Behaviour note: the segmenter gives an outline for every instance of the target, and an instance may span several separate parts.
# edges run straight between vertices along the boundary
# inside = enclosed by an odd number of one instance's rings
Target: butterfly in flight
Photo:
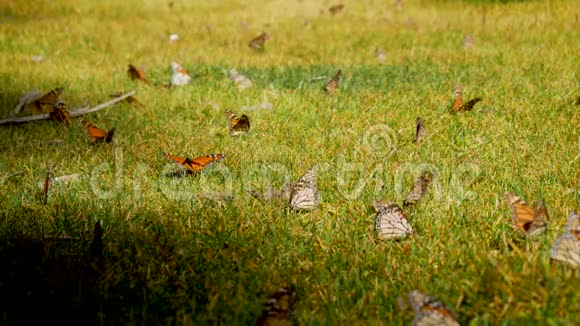
[[[164,157],[165,157],[174,162],[185,169],[188,174],[196,174],[200,172],[205,168],[218,161],[225,159],[225,155],[221,153],[217,154],[210,154],[203,156],[197,157],[192,159],[175,156],[171,155],[167,153],[162,153]]]
[[[512,228],[519,232],[522,235],[530,237],[536,236],[544,232],[547,227],[547,221],[548,215],[547,210],[542,200],[538,201],[536,209],[531,208],[525,201],[511,193],[505,191],[504,195],[504,199],[510,208],[512,215]]]
[[[421,117],[417,117],[416,120],[416,126],[415,139],[415,143],[418,144],[427,136],[427,131],[424,125],[424,121]]]
[[[575,212],[571,212],[569,215],[566,227],[566,231],[558,237],[555,241],[550,254],[551,261],[555,261],[564,263],[574,268],[580,268],[580,215]]]
[[[244,114],[240,117],[235,114],[232,111],[228,110],[225,113],[225,114],[230,132],[230,136],[234,136],[249,132],[250,124],[249,117]]]
[[[335,15],[342,11],[344,9],[344,5],[342,4],[336,4],[338,5],[334,5],[330,7],[329,6],[329,10],[330,14]]]
[[[54,107],[57,103],[64,89],[64,88],[60,87],[54,89],[43,95],[39,98],[33,101],[26,106],[28,110],[34,113],[50,113]]]
[[[296,183],[292,185],[290,196],[289,207],[295,211],[312,210],[318,207],[319,201],[319,195],[317,187],[317,164],[305,172]]]
[[[415,181],[412,186],[411,190],[404,200],[403,205],[405,207],[416,205],[424,196],[426,194],[429,187],[433,180],[433,174],[428,171],[423,171]]]
[[[291,289],[285,287],[277,290],[264,305],[263,311],[261,315],[257,320],[256,325],[261,326],[291,326],[298,325],[294,318],[294,309],[295,299]]]
[[[174,86],[180,86],[185,85],[191,82],[191,77],[184,67],[175,62],[171,62],[172,72],[172,76],[171,85]]]
[[[66,125],[70,124],[72,121],[71,115],[67,109],[65,102],[60,101],[58,102],[57,102],[53,109],[49,114],[49,117],[53,120],[57,122],[62,123]]]
[[[413,321],[413,325],[420,326],[436,325],[455,326],[459,326],[457,319],[450,309],[441,302],[419,291],[415,290],[408,293],[408,299],[415,313],[415,317]]]
[[[413,230],[407,219],[405,214],[402,210],[396,203],[381,200],[379,201],[375,201],[372,206],[376,213],[375,220],[375,228],[378,233],[379,240],[390,240],[403,238],[413,233]]]
[[[451,109],[452,113],[466,111],[470,111],[474,106],[476,104],[482,100],[481,98],[475,98],[465,103],[464,104],[462,94],[462,90],[461,86],[456,86],[454,97],[454,98]]]
[[[107,143],[111,142],[115,132],[115,128],[113,128],[108,131],[102,129],[96,126],[90,122],[86,120],[82,122],[86,129],[87,134],[91,140],[92,144],[102,143],[103,141]]]
[[[335,77],[328,81],[324,88],[324,91],[329,95],[334,95],[338,89],[339,88],[339,84],[342,77],[342,71],[339,69],[336,73]]]
[[[149,82],[146,77],[144,69],[142,68],[137,69],[134,65],[130,64],[129,63],[127,73],[130,79],[133,80],[137,80],[149,84]]]
[[[255,50],[262,51],[263,51],[265,46],[265,42],[269,39],[269,35],[267,33],[263,32],[258,36],[251,40],[248,44],[249,47]]]

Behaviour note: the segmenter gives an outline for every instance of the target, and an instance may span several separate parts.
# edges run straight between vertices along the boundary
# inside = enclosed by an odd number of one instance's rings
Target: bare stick
[[[72,118],[73,117],[79,116],[98,111],[105,108],[117,103],[135,94],[135,89],[123,95],[103,103],[91,108],[87,107],[83,107],[74,109],[69,112]],[[16,118],[11,118],[0,120],[0,125],[9,124],[16,124],[39,120],[51,119],[50,118],[49,114],[40,114],[31,116]]]

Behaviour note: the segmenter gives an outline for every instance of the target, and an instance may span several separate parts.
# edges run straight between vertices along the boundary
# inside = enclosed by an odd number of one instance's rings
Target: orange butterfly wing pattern
[[[261,315],[257,320],[256,325],[261,326],[291,326],[298,325],[294,317],[294,309],[295,299],[292,292],[289,288],[285,287],[277,290],[264,305],[263,311]]]
[[[422,326],[435,325],[456,326],[460,326],[455,316],[450,309],[441,302],[419,291],[415,290],[408,293],[408,299],[415,312],[415,317],[413,321],[413,325]]]
[[[265,46],[265,42],[269,39],[269,35],[267,33],[263,32],[258,36],[251,40],[248,44],[249,47],[255,50],[262,51],[263,51]]]
[[[145,73],[143,69],[137,69],[134,65],[130,64],[129,63],[127,73],[130,79],[132,80],[136,80],[141,81],[147,83],[149,83],[145,75]]]
[[[457,112],[470,111],[474,106],[476,104],[482,100],[481,98],[476,98],[472,99],[466,103],[463,102],[462,92],[462,88],[458,85],[455,90],[454,98],[451,109],[452,113]]]
[[[27,105],[27,110],[28,110],[35,114],[40,113],[50,113],[54,107],[57,103],[64,89],[64,88],[60,87],[52,90],[45,94],[41,97],[33,101]]]
[[[188,173],[198,173],[208,166],[218,161],[225,159],[225,155],[221,153],[215,154],[210,154],[203,156],[197,157],[193,159],[185,158],[177,156],[174,156],[168,153],[162,153],[164,157],[165,157],[185,168]]]
[[[536,210],[532,209],[525,201],[511,193],[505,191],[504,195],[504,199],[510,208],[512,215],[512,227],[522,235],[532,237],[543,233],[547,227],[547,219],[548,217],[547,210],[544,205],[543,201],[539,201]]]
[[[111,142],[115,132],[115,128],[113,128],[108,131],[102,130],[104,129],[99,128],[90,122],[88,121],[83,121],[83,123],[86,128],[87,133],[91,140],[93,144],[95,144],[103,142],[109,143]]]
[[[230,131],[230,135],[233,136],[239,135],[248,132],[250,128],[250,124],[249,117],[244,114],[240,117],[235,114],[232,111],[228,110],[225,113],[227,119],[228,125]]]
[[[550,254],[551,261],[554,261],[566,264],[573,268],[580,268],[580,216],[575,212],[571,212],[569,215],[566,227],[566,231],[558,237],[555,241]]]
[[[340,81],[342,77],[342,72],[343,71],[339,70],[336,73],[335,77],[334,77],[329,81],[328,81],[324,88],[324,90],[327,94],[331,96],[335,94],[339,87]]]
[[[59,123],[62,123],[66,125],[71,124],[72,120],[71,116],[67,109],[66,104],[60,101],[54,106],[54,107],[52,111],[49,113],[50,118],[55,121]]]

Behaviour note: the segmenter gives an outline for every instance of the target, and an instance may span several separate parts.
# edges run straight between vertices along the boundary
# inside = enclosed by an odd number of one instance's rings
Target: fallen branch
[[[98,111],[105,108],[117,103],[135,94],[137,92],[134,90],[123,95],[103,103],[91,108],[89,107],[83,107],[74,109],[69,111],[71,117],[79,116]],[[9,118],[0,120],[0,125],[9,124],[18,124],[33,121],[51,119],[48,113],[45,114],[42,114],[30,116],[15,118]]]

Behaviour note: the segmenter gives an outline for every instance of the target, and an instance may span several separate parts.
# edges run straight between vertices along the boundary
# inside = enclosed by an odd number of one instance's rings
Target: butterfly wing
[[[580,268],[580,216],[573,211],[569,216],[566,231],[556,239],[552,248],[550,256],[551,260],[565,263],[574,268]]]
[[[403,238],[410,234],[412,234],[413,230],[401,208],[397,204],[390,202],[380,202],[378,205],[378,211],[375,218],[375,227],[381,240],[389,240]]]
[[[263,311],[257,322],[257,326],[292,326],[297,324],[294,318],[294,308],[293,308],[295,301],[294,297],[290,289],[286,288],[280,288],[274,293],[264,305]]]
[[[424,122],[422,118],[418,117],[416,120],[416,126],[415,143],[417,144],[421,142],[424,137],[426,137],[427,133],[427,131],[424,125]]]
[[[452,105],[452,109],[451,107],[452,112],[458,112],[462,110],[463,108],[463,106],[462,89],[458,87],[455,90],[454,99]]]
[[[191,82],[191,77],[185,69],[185,68],[175,62],[172,62],[171,65],[173,74],[172,75],[172,80],[171,85],[178,86],[185,85]]]
[[[423,198],[432,182],[433,178],[433,174],[428,171],[423,171],[413,184],[411,190],[404,200],[404,207],[415,205]]]
[[[511,209],[512,215],[513,228],[524,235],[533,236],[540,234],[546,229],[545,212],[545,208],[539,207],[539,212],[534,211],[525,201],[511,193],[507,192],[504,195],[504,199]]]
[[[269,38],[267,33],[263,33],[251,40],[248,44],[249,47],[256,50],[263,50],[266,40]]]
[[[475,98],[469,101],[464,104],[461,110],[464,111],[470,111],[474,106],[476,104],[482,100],[481,98]]]
[[[341,77],[342,77],[342,71],[338,70],[334,78],[333,78],[328,82],[324,88],[324,91],[329,95],[333,95],[338,89]]]
[[[52,111],[64,89],[64,88],[60,87],[55,89],[54,89],[47,93],[37,100],[33,102],[33,111],[38,112],[48,113]]]
[[[292,210],[298,211],[303,210],[313,210],[319,205],[319,195],[316,184],[317,178],[317,166],[315,165],[303,174],[297,182],[293,185],[290,197],[289,206]]]
[[[245,114],[240,117],[235,114],[229,110],[225,113],[228,123],[228,127],[230,131],[230,135],[233,136],[241,134],[249,131],[250,127],[249,117]]]
[[[137,69],[134,65],[130,64],[129,63],[127,73],[130,79],[133,80],[139,80],[147,83],[148,81],[143,70],[139,69]]]
[[[413,321],[413,325],[420,326],[437,325],[458,326],[459,324],[456,318],[449,308],[445,306],[442,302],[435,299],[427,295],[415,290],[408,293],[409,301],[415,312],[415,317]]]
[[[55,121],[61,123],[68,125],[72,122],[72,119],[70,114],[67,110],[67,109],[66,105],[62,102],[58,102],[53,108],[53,109],[49,114],[50,118]]]

